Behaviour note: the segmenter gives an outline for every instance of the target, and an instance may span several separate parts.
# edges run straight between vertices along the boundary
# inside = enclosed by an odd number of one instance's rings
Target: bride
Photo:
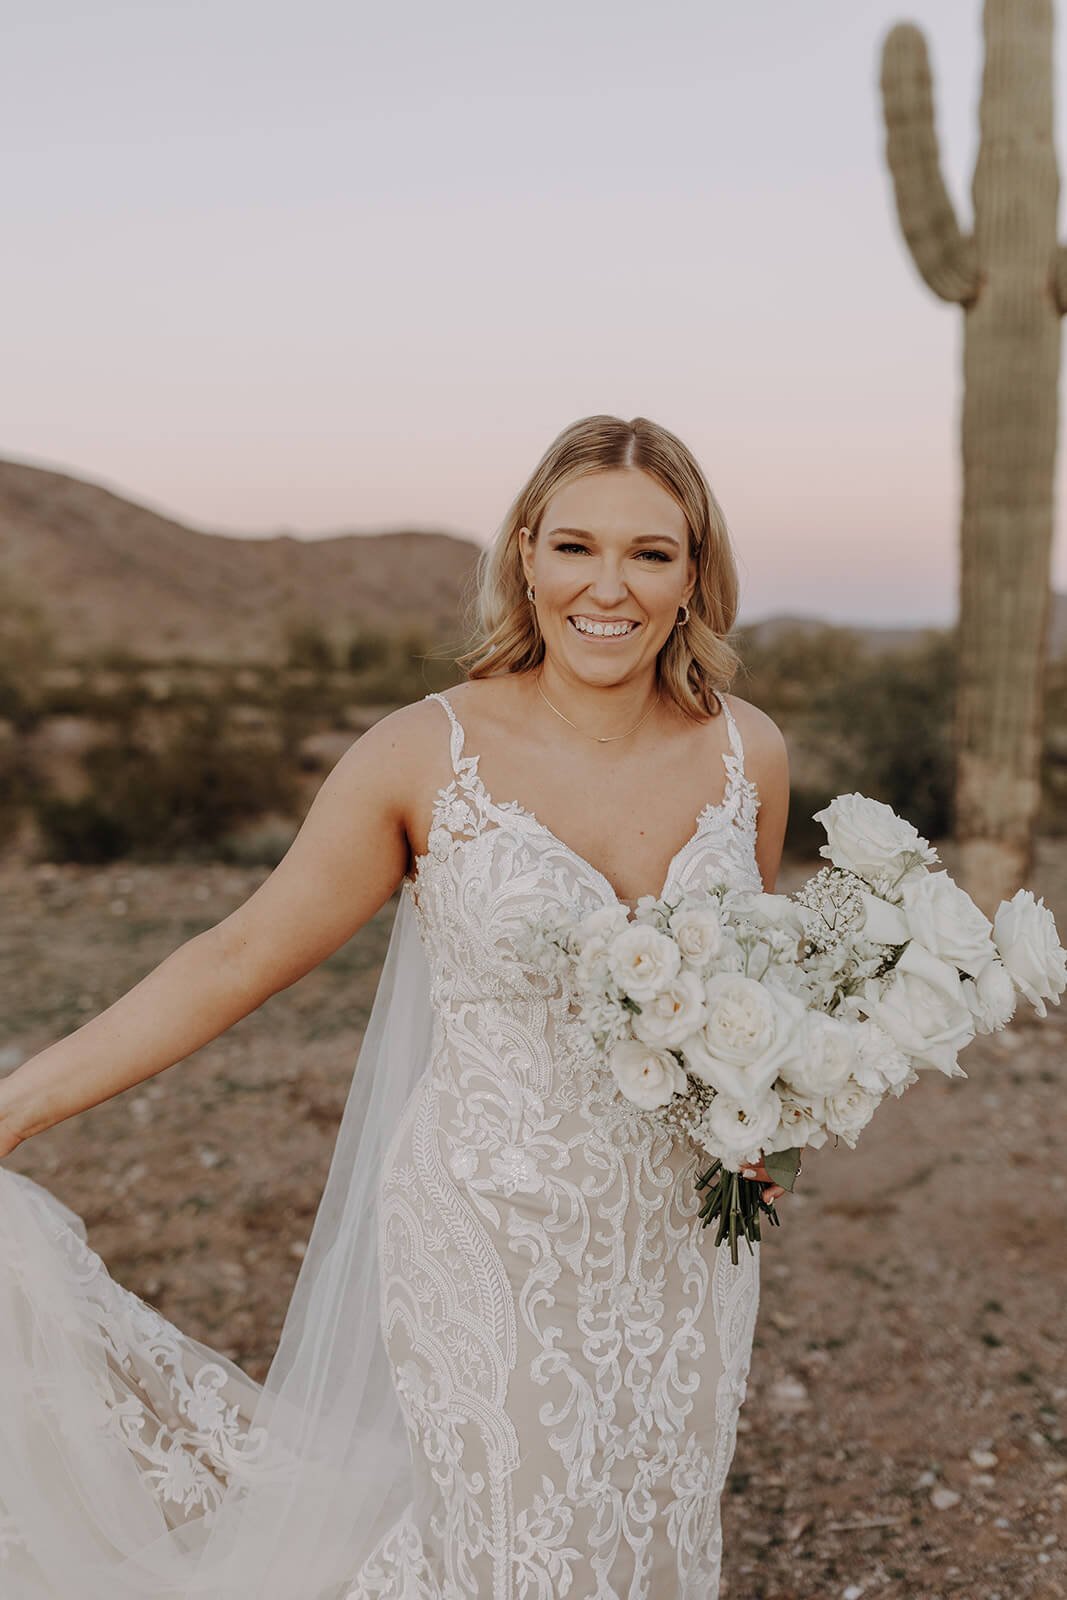
[[[480,564],[479,637],[463,684],[387,715],[353,744],[324,782],[288,855],[242,907],[181,947],[100,1015],[33,1057],[0,1084],[0,1152],[176,1064],[324,960],[400,891],[392,935],[316,1221],[270,1371],[262,1387],[116,1283],[88,1244],[81,1220],[32,1180],[0,1167],[0,1588],[7,1600],[371,1600],[680,1600],[715,1600],[721,1580],[720,1501],[746,1385],[758,1298],[759,1246],[733,1266],[697,1218],[696,1151],[617,1098],[583,1041],[561,982],[521,960],[516,938],[525,920],[562,907],[627,915],[642,897],[726,882],[773,891],[782,849],[790,788],[783,736],[765,713],[719,688],[739,664],[726,639],[736,615],[738,579],[724,517],[692,453],[660,425],[596,415],[569,426],[547,449]],[[759,1164],[766,1199],[782,1194]]]

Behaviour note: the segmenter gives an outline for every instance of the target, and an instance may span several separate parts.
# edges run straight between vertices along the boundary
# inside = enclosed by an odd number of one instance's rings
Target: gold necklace
[[[541,687],[539,675],[535,679],[535,684],[542,697],[552,710],[573,728],[577,731],[582,732],[585,737],[591,738],[599,742],[610,742],[628,736],[628,734],[636,731],[656,707],[660,699],[658,692],[652,704],[639,720],[633,727],[622,734],[611,736],[599,736],[587,734],[556,708],[548,698]]]

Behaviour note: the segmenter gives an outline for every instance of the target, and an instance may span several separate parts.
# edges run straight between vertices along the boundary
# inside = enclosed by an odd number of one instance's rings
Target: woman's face
[[[648,474],[634,467],[593,472],[559,490],[546,505],[536,541],[527,528],[519,536],[525,576],[535,591],[534,605],[545,642],[546,656],[562,674],[595,683],[613,683],[654,667],[656,658],[675,625],[680,607],[688,602],[696,584],[696,564],[688,552],[689,535],[685,515],[679,504]],[[578,628],[598,623],[632,623],[627,630],[597,635]]]

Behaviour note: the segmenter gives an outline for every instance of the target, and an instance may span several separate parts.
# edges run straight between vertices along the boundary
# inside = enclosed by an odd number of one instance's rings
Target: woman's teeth
[[[624,637],[635,631],[641,624],[631,623],[597,623],[588,621],[584,619],[579,620],[572,616],[567,619],[577,631],[585,636],[604,638],[613,638]]]

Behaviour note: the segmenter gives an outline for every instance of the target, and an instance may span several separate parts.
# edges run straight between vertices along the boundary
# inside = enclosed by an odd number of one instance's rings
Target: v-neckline
[[[625,909],[633,916],[642,897],[635,904],[621,897],[605,874],[540,820],[534,811],[517,801],[497,802],[477,772],[478,755],[466,759],[472,763],[471,774],[478,784],[485,807],[509,817],[521,817],[581,866],[601,885],[615,904]],[[679,860],[703,833],[707,823],[716,812],[725,810],[734,798],[734,776],[727,766],[726,790],[721,801],[705,803],[698,814],[692,831],[670,860],[663,883],[655,899],[662,899],[668,891]],[[724,766],[727,758],[723,752]]]
[[[508,818],[519,817],[557,846],[600,885],[612,902],[633,917],[643,895],[634,904],[620,896],[604,873],[541,821],[534,811],[517,800],[497,801],[478,772],[480,753],[469,755],[463,754],[467,739],[466,730],[455,709],[443,694],[436,694],[451,714],[452,733],[458,734],[459,750],[452,756],[453,780],[437,792],[434,803],[435,814],[442,798],[452,787],[461,788],[464,782],[478,788],[484,807]],[[739,770],[740,758],[733,746],[732,716],[722,696],[716,691],[727,725],[728,748],[720,753],[726,775],[726,786],[721,800],[707,802],[698,813],[692,830],[670,859],[663,882],[655,899],[662,899],[668,891],[679,861],[701,836],[712,817],[735,804],[743,779]],[[430,852],[416,858],[416,877],[419,865]]]

